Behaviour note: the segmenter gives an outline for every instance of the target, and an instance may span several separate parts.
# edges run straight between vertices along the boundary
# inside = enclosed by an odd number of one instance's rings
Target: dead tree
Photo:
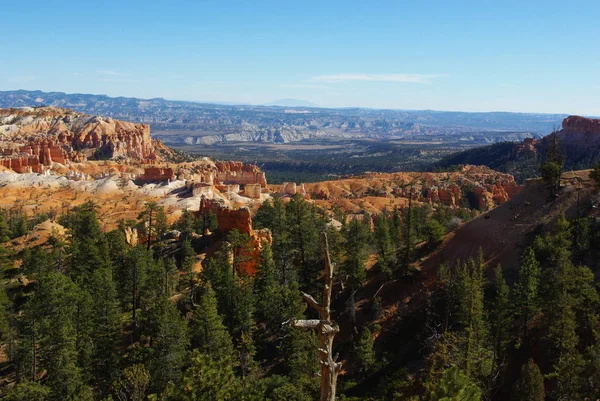
[[[339,327],[331,322],[330,312],[330,308],[333,280],[333,266],[330,259],[327,236],[323,232],[322,237],[324,252],[325,274],[325,281],[323,303],[319,304],[310,294],[302,293],[303,297],[309,305],[319,313],[320,319],[308,320],[297,320],[293,319],[288,323],[293,327],[311,330],[315,330],[319,338],[319,357],[321,369],[320,380],[320,401],[334,401],[336,391],[337,377],[341,368],[341,362],[337,362],[338,355],[332,356],[333,344],[334,337],[339,331]]]

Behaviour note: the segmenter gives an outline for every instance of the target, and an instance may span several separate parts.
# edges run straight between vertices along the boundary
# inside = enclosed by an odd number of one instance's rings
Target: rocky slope
[[[589,176],[589,169],[564,173],[562,187],[557,197],[551,197],[547,185],[540,179],[530,179],[520,193],[506,203],[470,221],[451,234],[447,240],[434,255],[423,262],[423,270],[433,271],[443,262],[449,263],[476,256],[481,248],[485,260],[492,269],[499,263],[508,271],[507,279],[511,280],[515,277],[520,257],[525,248],[531,245],[536,236],[551,228],[553,224],[563,210],[569,219],[579,216],[598,216],[598,192]]]
[[[287,183],[279,187],[271,186],[271,192],[289,193],[298,192],[305,193],[317,203],[328,208],[337,207],[347,211],[357,212],[364,210],[374,213],[406,206],[410,197],[415,201],[434,205],[444,205],[455,208],[463,207],[485,211],[506,202],[518,193],[520,189],[511,175],[497,172],[483,166],[463,166],[457,171],[446,173],[393,173],[389,174],[373,173],[347,179],[306,184],[298,186]]]
[[[91,158],[104,159],[132,159],[138,162],[155,162],[157,157],[153,142],[150,136],[150,127],[145,124],[137,124],[101,117],[94,117],[65,109],[46,107],[38,108],[0,109],[0,164],[19,172],[42,172],[44,166],[52,166],[53,163],[66,164],[70,162],[81,162]]]

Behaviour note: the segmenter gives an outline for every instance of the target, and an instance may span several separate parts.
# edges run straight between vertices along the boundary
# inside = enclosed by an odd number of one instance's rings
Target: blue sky
[[[0,90],[23,89],[104,94],[112,96],[159,97],[178,100],[225,101],[261,104],[284,98],[304,99],[326,107],[358,106],[380,108],[486,111],[555,112],[600,116],[600,1],[509,0],[447,1],[257,1],[37,1],[4,3],[1,10],[0,47],[3,56],[0,65]]]

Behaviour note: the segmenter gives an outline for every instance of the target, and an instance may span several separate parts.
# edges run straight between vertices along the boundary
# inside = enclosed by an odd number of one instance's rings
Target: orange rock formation
[[[250,240],[249,249],[244,249],[240,251],[245,254],[242,258],[241,269],[248,274],[254,274],[258,265],[263,247],[263,241],[272,244],[272,236],[270,231],[266,229],[262,230],[253,230],[252,226],[251,211],[245,207],[235,209],[212,200],[202,198],[200,208],[197,213],[201,216],[211,212],[216,214],[219,234],[225,236],[233,230],[238,230],[240,233],[249,235]]]
[[[143,183],[160,182],[166,182],[174,179],[175,175],[173,169],[171,168],[149,167],[145,167],[143,175],[139,177],[139,181]]]
[[[50,166],[54,163],[66,164],[70,162],[80,162],[92,157],[107,159],[133,159],[144,162],[154,162],[157,158],[153,142],[150,137],[150,127],[146,124],[137,124],[115,120],[111,118],[93,117],[67,109],[47,107],[39,108],[5,109],[0,110],[0,163],[18,172],[41,172],[44,166]]]

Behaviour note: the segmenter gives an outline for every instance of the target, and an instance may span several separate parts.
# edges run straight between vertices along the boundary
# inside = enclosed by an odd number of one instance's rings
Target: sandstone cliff
[[[150,127],[145,124],[137,124],[101,117],[90,116],[67,109],[47,107],[0,110],[0,163],[18,172],[41,172],[43,166],[50,166],[54,163],[66,164],[70,162],[80,162],[91,158],[102,159],[133,159],[140,162],[153,162],[158,159],[150,135]]]
[[[267,186],[266,176],[257,166],[250,164],[244,164],[241,162],[216,162],[217,173],[216,177],[222,184],[227,184],[232,183],[245,185],[246,184],[259,184],[263,187]]]

